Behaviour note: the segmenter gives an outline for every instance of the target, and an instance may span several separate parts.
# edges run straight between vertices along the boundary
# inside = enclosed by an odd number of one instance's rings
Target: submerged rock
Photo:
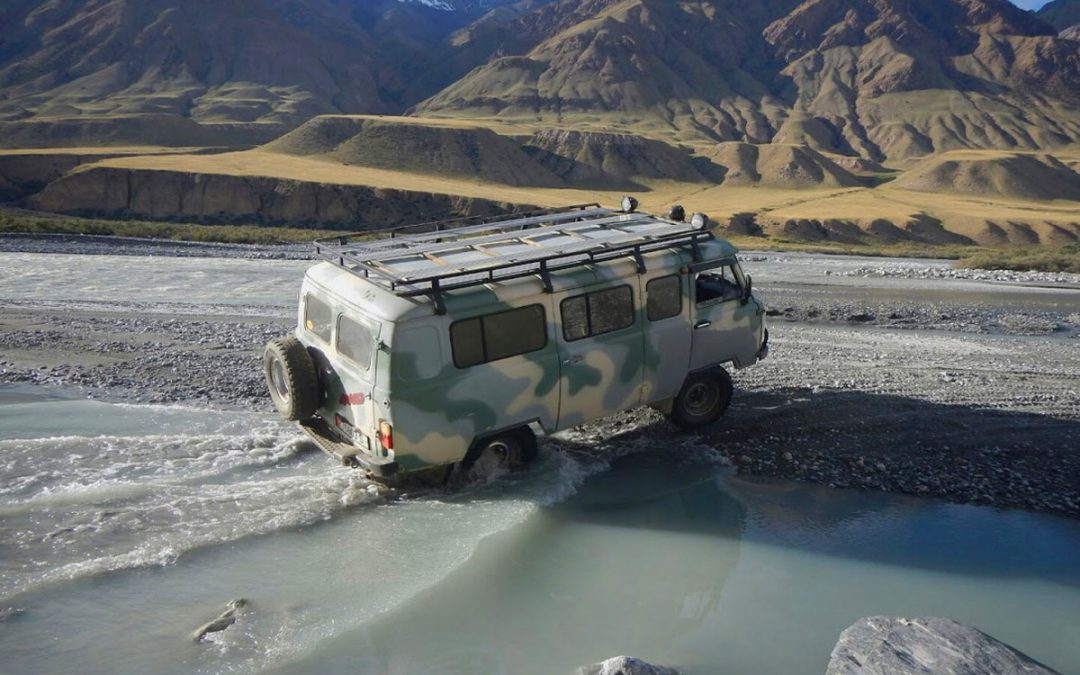
[[[219,632],[224,630],[236,622],[238,611],[243,608],[249,603],[245,598],[239,598],[231,601],[226,605],[226,610],[213,620],[197,628],[191,635],[191,639],[196,642],[200,641],[208,634],[214,632]]]
[[[653,665],[639,659],[627,656],[616,656],[599,663],[583,667],[578,670],[578,675],[679,675],[677,670],[661,666]]]
[[[0,608],[0,622],[6,621],[10,619],[13,619],[21,615],[26,611],[22,608],[14,607],[7,607],[3,608]]]
[[[1034,675],[1058,675],[1054,671],[1001,642],[973,628],[949,619],[937,618],[921,618],[879,617],[862,618],[843,632],[832,652],[826,675],[1003,675],[1019,673]]]

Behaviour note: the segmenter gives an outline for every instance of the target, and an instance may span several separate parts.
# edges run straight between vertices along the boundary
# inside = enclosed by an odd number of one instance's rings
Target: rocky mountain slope
[[[1080,140],[1080,44],[1058,38],[1050,25],[1002,0],[798,0],[669,2],[665,0],[560,0],[510,21],[494,32],[480,35],[493,58],[417,107],[419,115],[495,116],[567,124],[583,119],[697,140],[763,142],[807,142],[818,149],[875,159],[897,159],[968,147],[1043,148]],[[469,53],[475,34],[459,34],[459,52]]]
[[[458,13],[390,0],[238,0],[229,3],[202,0],[7,0],[0,11],[0,119],[84,115],[173,114],[201,122],[258,123],[294,126],[317,114],[332,112],[387,112],[405,105],[397,98],[408,80],[425,68],[427,54],[451,32],[494,2],[467,3]]]
[[[698,146],[726,143],[805,145],[819,153],[891,164],[947,151],[984,148],[1046,151],[1080,141],[1080,42],[1057,35],[1075,17],[1079,0],[1055,0],[1037,14],[1021,10],[1006,0],[451,0],[104,0],[9,0],[0,6],[0,122],[52,121],[87,118],[116,120],[151,114],[173,117],[160,127],[181,130],[186,140],[198,134],[174,120],[184,120],[244,134],[242,142],[261,142],[321,114],[399,113],[410,109],[420,116],[482,118],[528,124],[528,135],[543,127],[648,138]],[[590,160],[547,169],[575,178],[608,180],[580,173]],[[583,137],[572,142],[602,147],[610,141]]]
[[[1063,34],[1073,29],[1080,27],[1080,0],[1052,0],[1037,12],[1038,17],[1051,25]]]

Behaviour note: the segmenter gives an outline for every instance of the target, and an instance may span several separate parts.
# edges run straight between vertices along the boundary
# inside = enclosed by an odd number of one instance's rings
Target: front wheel
[[[669,419],[673,424],[684,429],[691,429],[712,423],[721,417],[730,405],[733,393],[733,385],[730,375],[722,368],[690,374],[674,401]]]

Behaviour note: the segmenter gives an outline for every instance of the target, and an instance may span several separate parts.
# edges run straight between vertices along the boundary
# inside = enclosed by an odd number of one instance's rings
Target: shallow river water
[[[0,386],[0,659],[1,672],[145,673],[149,672],[566,673],[583,664],[624,652],[695,673],[823,673],[838,633],[861,617],[878,614],[951,617],[979,628],[1067,674],[1080,669],[1080,522],[1045,515],[954,505],[908,497],[736,477],[718,452],[689,437],[613,439],[599,446],[575,434],[543,441],[541,458],[530,470],[456,493],[388,491],[329,461],[274,415],[203,407],[135,405],[89,400],[72,391]],[[264,306],[269,314],[288,311],[304,263],[284,262],[0,254],[0,301],[146,302],[148,298],[122,281],[117,265],[157,290],[151,299],[204,313],[220,305]],[[240,596],[249,601],[235,625],[196,644],[189,634]]]

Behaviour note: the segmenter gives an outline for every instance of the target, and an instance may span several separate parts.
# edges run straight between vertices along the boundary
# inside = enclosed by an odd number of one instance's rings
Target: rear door
[[[335,413],[325,419],[362,448],[370,448],[376,424],[373,398],[376,376],[377,343],[381,328],[379,323],[349,308],[338,314],[334,334],[334,344],[337,355],[337,368],[328,369],[321,374],[327,399],[324,405]]]
[[[558,428],[567,428],[641,403],[641,388],[643,380],[643,351],[638,294],[629,283],[614,286],[607,284],[559,294],[554,298],[559,318],[560,398]]]

